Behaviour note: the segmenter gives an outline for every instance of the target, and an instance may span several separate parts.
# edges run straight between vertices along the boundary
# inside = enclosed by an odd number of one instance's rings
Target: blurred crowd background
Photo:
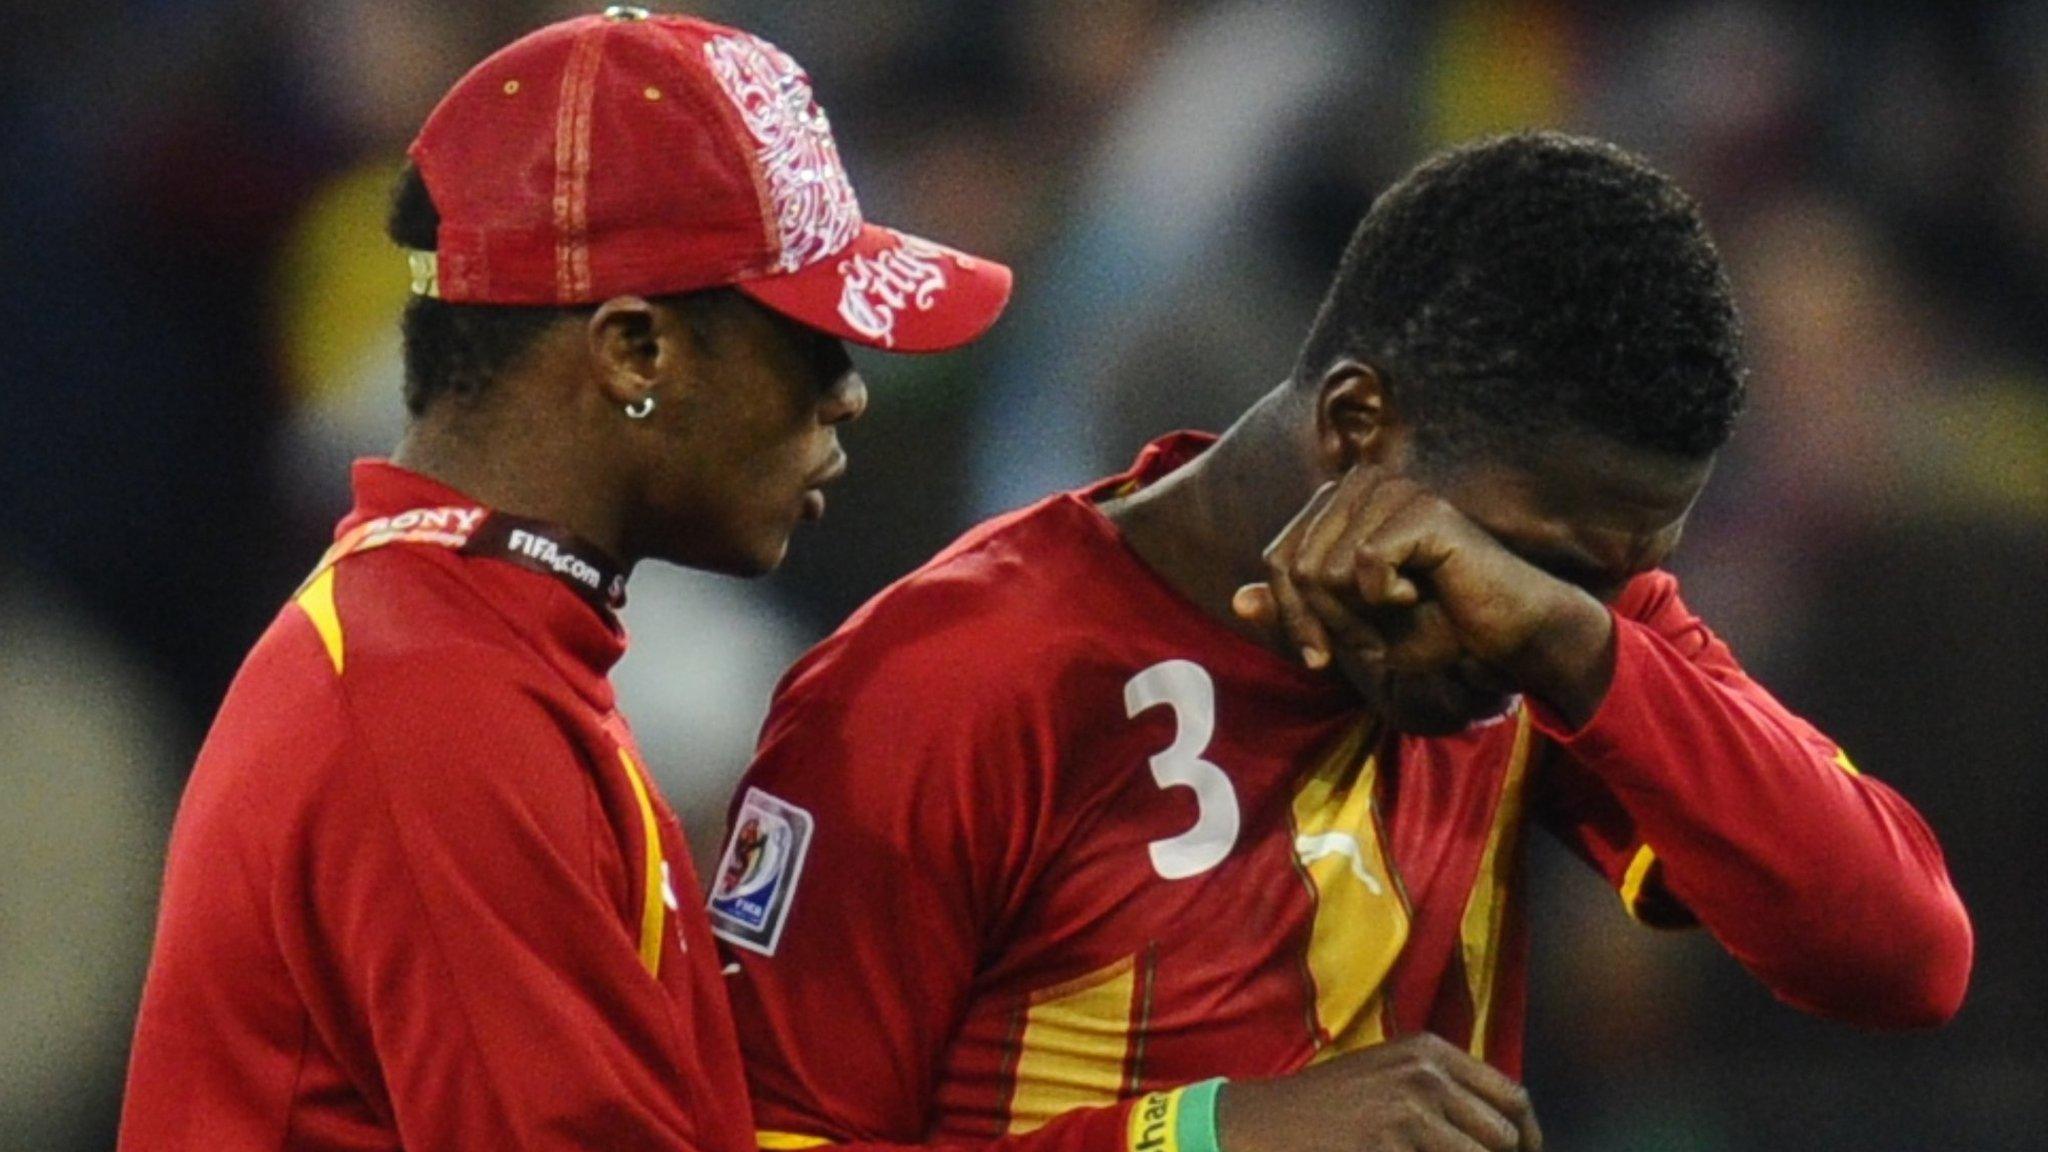
[[[1765,681],[1921,806],[1943,839],[1978,930],[1978,975],[1960,1019],[1940,1033],[1880,1038],[1809,1020],[1776,1004],[1703,937],[1637,929],[1600,885],[1546,844],[1537,847],[1531,1086],[1554,1147],[1575,1152],[2034,1149],[2048,1136],[2048,491],[2048,3],[1621,3],[1064,0],[763,0],[692,6],[773,38],[811,69],[868,214],[1014,263],[1020,286],[1011,314],[984,345],[951,357],[862,361],[875,403],[849,438],[855,473],[782,573],[753,585],[647,569],[634,582],[624,694],[702,855],[716,849],[724,801],[780,669],[864,599],[981,517],[1118,468],[1158,431],[1219,427],[1285,372],[1344,239],[1373,194],[1435,147],[1491,131],[1546,124],[1603,135],[1645,153],[1699,196],[1733,269],[1754,365],[1754,401],[1676,562],[1693,602]],[[169,820],[196,744],[242,654],[310,564],[346,503],[346,462],[388,450],[401,426],[397,330],[406,269],[380,232],[388,187],[412,132],[441,90],[497,43],[577,7],[531,0],[104,0],[96,5],[0,5],[0,936],[0,1148],[109,1148]]]

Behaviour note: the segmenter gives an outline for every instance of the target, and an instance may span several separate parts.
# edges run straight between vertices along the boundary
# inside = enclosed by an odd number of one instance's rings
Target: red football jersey
[[[1154,444],[1132,472],[984,525],[868,605],[794,668],[781,687],[733,815],[734,834],[712,892],[712,923],[741,969],[730,984],[764,1146],[1012,1138],[1108,1151],[1132,1141],[1131,1097],[1214,1076],[1269,1077],[1396,1035],[1432,1030],[1518,1076],[1525,996],[1519,843],[1532,823],[1544,824],[1607,876],[1638,918],[1677,925],[1697,917],[1783,998],[1870,1024],[1915,1022],[1952,1012],[1970,966],[1970,932],[1931,834],[1899,796],[1851,769],[1836,747],[1760,689],[1681,603],[1668,573],[1639,577],[1618,602],[1615,684],[1594,719],[1574,733],[1533,704],[1454,738],[1379,738],[1348,688],[1251,642],[1185,600],[1128,550],[1095,501],[1170,472],[1207,442],[1182,435]]]
[[[155,945],[135,1038],[120,1139],[121,1150],[628,1149],[752,1152],[746,1096],[714,945],[695,893],[689,851],[618,710],[607,674],[626,646],[595,565],[545,526],[503,518],[456,491],[385,463],[362,463],[354,474],[359,506],[341,525],[338,549],[265,633],[238,675],[198,759],[173,831]],[[495,524],[503,546],[484,556],[455,547],[488,538]]]

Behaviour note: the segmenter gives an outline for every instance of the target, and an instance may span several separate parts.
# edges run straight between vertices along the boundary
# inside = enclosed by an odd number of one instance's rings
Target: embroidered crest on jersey
[[[711,71],[734,104],[757,145],[756,156],[768,184],[781,252],[777,267],[790,273],[846,248],[862,227],[861,212],[832,137],[827,117],[816,103],[808,76],[788,55],[760,38],[738,33],[708,40],[703,48]]]
[[[946,271],[938,261],[958,255],[934,244],[904,236],[898,245],[873,255],[859,254],[838,265],[844,279],[838,311],[851,327],[869,338],[880,340],[885,347],[894,347],[893,334],[899,314],[909,309],[928,311],[939,292],[947,287]]]
[[[749,788],[735,817],[732,835],[718,869],[708,906],[714,934],[734,945],[766,955],[773,955],[790,911],[814,825],[812,814],[756,788]]]

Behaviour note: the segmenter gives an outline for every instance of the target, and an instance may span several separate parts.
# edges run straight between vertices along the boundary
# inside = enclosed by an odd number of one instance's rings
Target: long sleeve
[[[1910,804],[1885,785],[1859,773],[1840,748],[1746,676],[1727,647],[1685,608],[1671,575],[1656,571],[1634,581],[1616,608],[1616,665],[1612,686],[1592,719],[1575,733],[1537,704],[1536,726],[1556,744],[1540,788],[1537,810],[1546,823],[1616,886],[1633,916],[1651,923],[1697,921],[1779,998],[1801,1009],[1870,1027],[1930,1026],[1950,1019],[1962,1002],[1972,962],[1973,933],[1934,836]]]

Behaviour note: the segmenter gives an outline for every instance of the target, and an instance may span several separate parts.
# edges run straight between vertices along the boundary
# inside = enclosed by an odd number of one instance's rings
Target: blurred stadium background
[[[2033,1149],[2048,1143],[2048,588],[2048,4],[1362,2],[1093,0],[762,2],[694,6],[772,37],[812,70],[870,214],[1014,262],[1022,289],[998,336],[964,356],[864,363],[876,403],[851,437],[855,476],[785,571],[754,586],[644,570],[627,614],[638,644],[622,672],[630,708],[705,854],[777,672],[847,611],[979,517],[1120,466],[1152,432],[1220,425],[1285,370],[1347,231],[1375,191],[1435,146],[1496,129],[1548,124],[1605,135],[1644,152],[1700,196],[1734,270],[1755,368],[1753,409],[1707,495],[1678,564],[1692,599],[1764,679],[1920,804],[1943,838],[1979,931],[1978,977],[1960,1020],[1938,1034],[1872,1038],[1777,1007],[1705,938],[1642,931],[1555,849],[1538,850],[1531,1085],[1554,1147],[1574,1152]],[[412,131],[443,87],[494,45],[578,5],[468,0],[111,0],[0,9],[0,739],[0,1148],[109,1148],[169,817],[196,743],[240,656],[311,561],[346,501],[345,462],[388,449],[399,429],[397,314],[406,276],[379,229],[388,185]]]

